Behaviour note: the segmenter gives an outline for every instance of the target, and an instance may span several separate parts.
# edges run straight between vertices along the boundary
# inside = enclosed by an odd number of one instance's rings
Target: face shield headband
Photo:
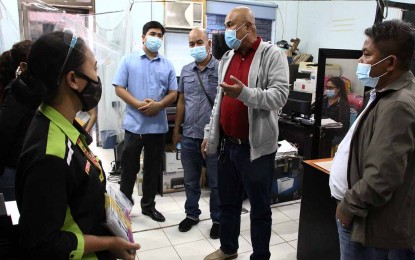
[[[72,37],[68,52],[63,64],[60,70],[59,75],[57,79],[57,85],[61,84],[60,83],[63,71],[69,59],[70,55],[76,44],[78,39],[78,36],[74,33],[72,36]]]

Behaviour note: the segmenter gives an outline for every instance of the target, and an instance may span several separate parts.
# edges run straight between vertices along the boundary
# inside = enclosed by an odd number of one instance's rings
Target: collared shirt
[[[203,139],[205,125],[209,123],[212,107],[206,96],[205,91],[206,91],[213,103],[216,97],[218,85],[218,61],[211,55],[211,59],[204,69],[200,71],[195,62],[193,62],[183,67],[180,78],[178,91],[184,94],[185,106],[185,117],[183,125],[183,135],[187,137]],[[205,90],[202,89],[196,71],[199,71],[200,77],[203,83]]]
[[[177,81],[175,71],[172,63],[159,54],[151,61],[142,49],[139,53],[134,53],[123,57],[113,79],[112,85],[123,87],[138,100],[142,101],[147,98],[153,99],[158,102],[162,100],[169,92],[177,90]],[[124,129],[136,134],[153,134],[166,133],[168,129],[166,110],[162,108],[156,116],[150,117],[143,114],[138,109],[127,104],[125,118],[123,124]]]
[[[43,104],[35,115],[27,133],[17,169],[16,180],[16,195],[17,203],[20,213],[19,226],[21,233],[22,251],[32,259],[80,259],[84,257],[90,259],[115,259],[109,251],[103,251],[84,255],[84,234],[103,236],[111,235],[102,224],[106,220],[104,195],[106,182],[105,176],[99,161],[89,149],[85,141],[86,133],[79,124],[70,122],[61,114],[53,108]]]
[[[365,108],[358,117],[348,131],[346,135],[339,145],[338,149],[333,160],[332,166],[330,172],[329,184],[331,191],[331,196],[338,200],[342,200],[345,194],[348,189],[348,182],[347,178],[348,164],[350,149],[351,140],[355,129],[361,117],[369,106],[371,102],[375,101],[376,95],[376,91],[375,89],[370,92],[370,97],[368,103]]]
[[[235,98],[224,96],[221,104],[220,123],[225,135],[235,138],[242,139],[248,139],[249,133],[248,111],[248,107],[239,100]],[[229,66],[224,79],[225,83],[232,85],[236,84],[229,78],[232,75],[239,79],[244,85],[248,85],[248,77],[251,64],[256,51],[261,41],[261,37],[257,37],[257,40],[243,57],[237,50],[235,53]]]

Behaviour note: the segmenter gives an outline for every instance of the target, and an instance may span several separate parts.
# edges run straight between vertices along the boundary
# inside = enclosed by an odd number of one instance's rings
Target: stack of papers
[[[340,128],[342,127],[342,123],[338,122],[335,121],[329,118],[325,118],[327,119],[321,119],[321,126],[327,128]]]
[[[290,156],[296,156],[298,153],[298,149],[288,142],[289,141],[284,140],[277,143],[280,145],[280,146],[277,151],[276,155],[276,159],[278,159]]]

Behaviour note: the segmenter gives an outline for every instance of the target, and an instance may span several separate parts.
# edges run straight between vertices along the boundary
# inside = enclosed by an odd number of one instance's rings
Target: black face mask
[[[83,108],[82,106],[82,111],[86,112],[96,107],[101,98],[102,92],[102,85],[99,77],[98,76],[98,81],[93,80],[84,74],[80,72],[76,71],[74,71],[76,75],[88,81],[87,85],[83,91],[79,92],[75,90],[74,91],[81,101]]]

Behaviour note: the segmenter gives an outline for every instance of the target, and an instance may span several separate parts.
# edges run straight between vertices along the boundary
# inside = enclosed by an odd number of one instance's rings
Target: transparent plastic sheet
[[[124,132],[122,128],[122,124],[125,114],[126,104],[115,93],[115,87],[111,84],[115,73],[120,63],[122,56],[129,52],[131,39],[131,18],[129,8],[128,8],[121,12],[100,14],[96,14],[96,32],[107,40],[115,42],[116,44],[120,46],[121,54],[115,59],[113,59],[111,63],[100,66],[98,71],[102,81],[105,82],[105,90],[102,95],[101,100],[98,106],[98,119],[101,136],[105,133],[117,134],[117,142],[120,143],[124,138]],[[118,24],[114,27],[110,25]]]
[[[16,42],[18,42],[20,38],[19,31],[18,22],[13,20],[10,13],[7,9],[3,2],[4,1],[0,1],[0,54],[7,50],[11,49],[12,45]]]
[[[129,49],[131,29],[130,16],[130,10],[131,4],[129,0],[118,1],[117,5],[119,9],[109,12],[93,14],[69,14],[64,11],[44,3],[39,0],[28,0],[23,3],[23,9],[25,14],[25,36],[31,40],[35,40],[45,33],[52,31],[63,31],[68,30],[74,33],[83,39],[93,52],[98,64],[98,75],[100,76],[103,87],[103,91],[100,103],[98,105],[98,116],[97,123],[99,132],[118,136],[120,142],[123,138],[122,123],[125,112],[125,103],[120,98],[116,96],[114,88],[112,85],[112,79],[122,57]],[[70,45],[71,38],[66,44]],[[101,139],[102,134],[97,137]],[[103,140],[99,140],[101,144]]]
[[[107,185],[107,192],[105,195],[106,227],[115,235],[133,243],[134,241],[131,224],[131,220],[130,213],[133,205],[127,197],[117,188],[111,185]]]

